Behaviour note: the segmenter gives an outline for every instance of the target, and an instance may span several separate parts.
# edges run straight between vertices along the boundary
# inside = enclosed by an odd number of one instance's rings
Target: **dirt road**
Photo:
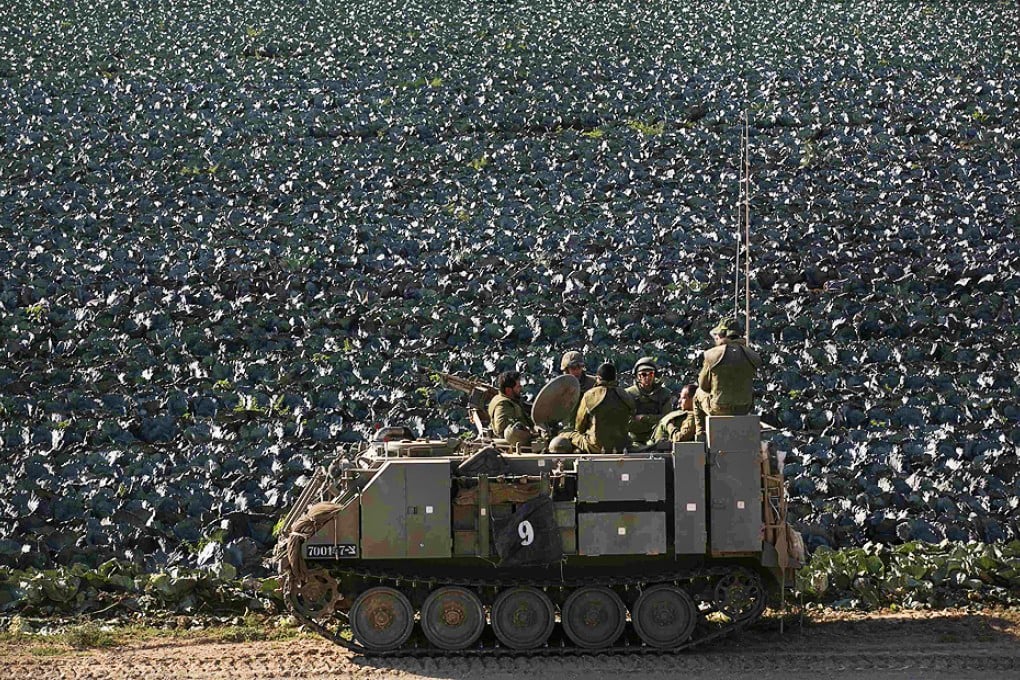
[[[1020,609],[979,614],[962,612],[855,614],[813,612],[802,628],[789,625],[785,636],[778,633],[778,620],[770,619],[739,635],[681,655],[647,656],[589,656],[558,658],[418,659],[374,660],[355,656],[309,635],[290,640],[231,643],[199,639],[151,638],[107,649],[39,656],[22,644],[0,643],[0,680],[59,678],[192,678],[199,679],[306,678],[341,677],[383,679],[444,678],[592,680],[625,676],[658,680],[685,678],[774,680],[852,678],[902,679],[921,678],[991,680],[1020,678]]]

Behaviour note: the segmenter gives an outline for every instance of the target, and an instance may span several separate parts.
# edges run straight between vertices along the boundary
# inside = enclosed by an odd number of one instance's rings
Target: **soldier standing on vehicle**
[[[694,409],[694,397],[698,387],[692,383],[683,387],[677,400],[677,409],[664,416],[657,425],[648,443],[653,444],[661,441],[682,442],[694,441],[696,433],[696,427]]]
[[[600,366],[596,374],[596,385],[582,396],[578,409],[575,425],[577,431],[564,434],[577,449],[589,453],[600,453],[612,451],[622,451],[632,447],[627,428],[634,410],[633,398],[623,389],[616,385],[616,368],[608,362]]]
[[[641,357],[634,366],[635,384],[626,390],[635,401],[635,413],[628,428],[634,442],[641,445],[649,440],[657,424],[670,410],[673,395],[656,379],[657,367],[655,360],[650,357]]]
[[[745,415],[750,412],[753,402],[753,390],[752,383],[757,371],[764,364],[759,354],[746,346],[741,324],[736,319],[722,319],[711,332],[716,346],[704,352],[694,404],[697,441],[705,441],[705,415]]]
[[[496,438],[506,438],[508,429],[520,429],[513,427],[519,425],[530,431],[534,426],[530,416],[521,401],[522,387],[520,380],[520,373],[515,371],[507,371],[499,375],[497,385],[499,392],[490,402],[487,409],[490,420],[490,427]]]

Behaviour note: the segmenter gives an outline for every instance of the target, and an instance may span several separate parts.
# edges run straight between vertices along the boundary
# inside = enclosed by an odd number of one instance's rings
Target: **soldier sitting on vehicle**
[[[568,351],[562,355],[560,365],[561,373],[572,375],[577,379],[580,386],[580,396],[583,396],[587,391],[595,386],[596,382],[594,378],[586,374],[584,358],[580,351]],[[567,423],[567,429],[572,429],[576,420],[577,406],[573,410]]]
[[[576,432],[563,433],[577,449],[589,453],[600,453],[612,451],[622,451],[632,447],[627,428],[635,408],[633,398],[623,389],[616,385],[616,369],[611,363],[605,363],[600,366],[596,374],[596,385],[582,396],[578,409],[575,423]]]
[[[635,404],[635,414],[630,422],[629,429],[633,442],[642,446],[649,440],[659,420],[669,412],[673,395],[656,379],[657,367],[655,360],[650,357],[641,357],[634,366],[635,384],[625,390],[633,397]]]
[[[753,401],[752,383],[757,370],[763,365],[760,355],[746,346],[741,324],[734,319],[724,319],[710,332],[717,345],[703,353],[703,363],[699,376],[694,402],[696,441],[705,441],[705,415],[745,415],[750,412]]]
[[[507,371],[499,375],[497,385],[499,392],[490,402],[487,409],[490,421],[490,427],[495,437],[512,439],[520,441],[522,431],[526,431],[529,435],[534,425],[525,407],[521,402],[522,386],[520,380],[520,373],[515,371]]]
[[[697,388],[695,384],[688,384],[683,387],[677,399],[677,410],[672,411],[663,417],[657,425],[648,443],[653,444],[660,442],[686,442],[695,441],[696,427],[694,411],[694,398]]]
[[[563,354],[561,360],[560,365],[561,373],[573,375],[578,380],[582,395],[591,388],[595,386],[596,382],[594,378],[586,374],[585,363],[583,355],[577,351],[570,351]]]

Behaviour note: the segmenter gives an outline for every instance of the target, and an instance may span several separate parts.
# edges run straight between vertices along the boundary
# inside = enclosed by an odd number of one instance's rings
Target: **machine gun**
[[[468,395],[468,404],[472,420],[480,436],[485,436],[490,422],[487,409],[489,402],[498,394],[498,390],[494,387],[485,383],[442,372],[430,372],[434,380],[448,387],[462,392]]]

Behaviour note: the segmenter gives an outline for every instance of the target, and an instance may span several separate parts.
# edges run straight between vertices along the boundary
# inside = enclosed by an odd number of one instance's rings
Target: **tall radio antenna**
[[[736,234],[734,270],[733,319],[737,318],[739,310],[740,276],[740,265],[742,238],[743,212],[743,171],[745,166],[743,128],[740,127],[740,142],[738,168],[738,197],[736,203]]]
[[[736,246],[734,280],[733,317],[737,318],[740,313],[740,280],[743,273],[744,283],[744,295],[745,337],[749,339],[750,335],[750,202],[751,176],[749,146],[749,116],[745,110],[743,123],[740,127],[740,152],[738,184]],[[741,271],[741,251],[743,251],[743,272]]]
[[[749,156],[749,123],[748,114],[745,109],[744,132],[745,183],[746,182],[744,194],[745,200],[745,250],[744,254],[745,268],[745,337],[749,345],[750,337],[750,217],[750,206],[751,172]]]

